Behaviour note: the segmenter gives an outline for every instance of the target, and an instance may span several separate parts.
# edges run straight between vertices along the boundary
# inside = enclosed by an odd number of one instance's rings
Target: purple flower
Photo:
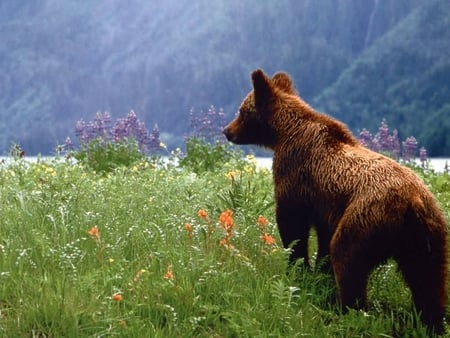
[[[108,144],[121,142],[129,138],[136,141],[142,154],[151,154],[161,149],[159,137],[160,133],[157,124],[153,129],[152,133],[146,128],[144,123],[140,121],[134,111],[130,111],[125,118],[120,118],[115,121],[113,126],[111,116],[108,112],[103,113],[97,113],[93,121],[87,123],[83,120],[79,120],[76,125],[75,132],[81,146],[87,146],[92,140],[97,140],[100,146],[107,146]]]
[[[72,140],[71,141],[70,137],[67,137],[64,144],[64,149],[68,152],[72,151],[73,149],[74,151],[74,146]]]
[[[416,139],[412,136],[407,138],[406,139],[403,143],[403,158],[408,161],[413,159],[416,157],[417,149],[418,144]]]
[[[422,146],[419,150],[419,156],[420,160],[422,163],[423,165],[426,162],[427,158],[427,152],[425,148],[423,147]]]
[[[370,149],[372,149],[373,145],[372,138],[372,134],[366,129],[364,128],[360,131],[359,136],[359,140],[362,145]]]
[[[191,132],[188,138],[197,138],[202,139],[208,142],[213,142],[217,141],[221,142],[225,142],[226,140],[222,133],[222,131],[225,126],[225,115],[222,109],[217,110],[212,104],[206,113],[202,110],[198,112],[192,108],[189,113]]]
[[[404,142],[400,143],[397,130],[393,130],[392,134],[389,133],[389,129],[385,119],[383,119],[377,133],[374,137],[367,129],[362,129],[359,135],[359,140],[361,144],[374,151],[385,153],[396,159],[402,158],[408,162],[416,157],[418,145],[417,140],[413,137],[408,137]],[[426,149],[422,147],[419,154],[422,162],[425,162],[427,156]]]

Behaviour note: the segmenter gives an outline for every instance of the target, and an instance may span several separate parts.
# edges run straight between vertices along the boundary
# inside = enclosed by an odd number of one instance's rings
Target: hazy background
[[[291,74],[302,97],[315,108],[341,119],[356,133],[363,127],[375,132],[383,117],[392,128],[397,128],[401,139],[413,134],[432,156],[450,156],[450,0],[286,0],[269,1],[253,0],[46,0],[34,1],[0,0],[0,155],[6,155],[12,143],[18,143],[30,154],[52,154],[57,144],[62,144],[67,136],[73,136],[75,124],[80,118],[91,120],[97,111],[109,111],[114,119],[126,115],[132,108],[149,128],[158,123],[163,141],[170,147],[180,146],[189,128],[189,109],[207,110],[210,105],[223,108],[229,120],[233,117],[243,96],[250,90],[249,73],[256,68],[262,68],[270,74],[283,69]]]

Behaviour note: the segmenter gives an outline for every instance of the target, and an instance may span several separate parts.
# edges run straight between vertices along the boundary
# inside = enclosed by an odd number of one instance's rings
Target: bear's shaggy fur
[[[316,229],[318,240],[318,260],[329,255],[341,302],[344,307],[364,306],[366,301],[366,287],[369,274],[378,265],[393,257],[412,292],[414,303],[428,329],[438,333],[444,332],[443,320],[447,296],[447,274],[448,226],[444,216],[433,196],[422,181],[412,171],[393,160],[362,146],[344,124],[326,115],[316,112],[298,96],[289,76],[284,73],[276,73],[271,80],[259,69],[252,73],[253,89],[242,102],[237,116],[223,131],[229,141],[238,144],[257,144],[274,150],[273,173],[276,204],[276,218],[281,238],[285,247],[296,241],[292,249],[291,260],[302,258],[309,267],[307,243],[311,225]]]

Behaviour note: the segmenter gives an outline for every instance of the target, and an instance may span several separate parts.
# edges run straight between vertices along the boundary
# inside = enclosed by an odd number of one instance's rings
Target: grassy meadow
[[[258,168],[253,158],[233,156],[203,169],[200,155],[193,163],[164,162],[157,159],[143,160],[105,172],[97,172],[88,166],[60,159],[32,162],[19,158],[11,163],[0,165],[0,336],[5,337],[424,337],[425,328],[415,325],[416,317],[412,309],[410,294],[392,261],[376,270],[371,277],[369,291],[370,310],[366,312],[352,310],[343,316],[334,303],[335,291],[334,282],[330,276],[298,267],[289,268],[287,264],[288,251],[282,247],[275,224],[271,174],[268,170]],[[446,213],[450,218],[450,175],[417,169],[436,195]]]

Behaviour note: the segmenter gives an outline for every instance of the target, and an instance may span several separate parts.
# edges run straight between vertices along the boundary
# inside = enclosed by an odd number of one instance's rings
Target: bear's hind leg
[[[410,249],[409,253],[405,252],[400,254],[397,260],[399,264],[399,268],[403,274],[406,282],[411,290],[416,309],[420,315],[423,322],[429,330],[440,335],[444,331],[443,320],[445,312],[445,306],[447,298],[447,265],[446,250],[437,249],[442,246],[417,245],[416,247]]]
[[[344,311],[346,307],[355,308],[366,308],[366,292],[369,273],[373,268],[375,264],[369,259],[370,255],[364,250],[360,240],[356,234],[348,232],[340,231],[333,236],[330,246],[330,257],[338,289],[340,301]]]
[[[346,308],[365,309],[367,306],[366,294],[369,271],[363,266],[349,259],[346,263],[342,261],[335,263],[332,255],[332,257],[335,279],[337,284],[340,303],[344,311]],[[351,264],[348,266],[343,266],[347,264]]]

